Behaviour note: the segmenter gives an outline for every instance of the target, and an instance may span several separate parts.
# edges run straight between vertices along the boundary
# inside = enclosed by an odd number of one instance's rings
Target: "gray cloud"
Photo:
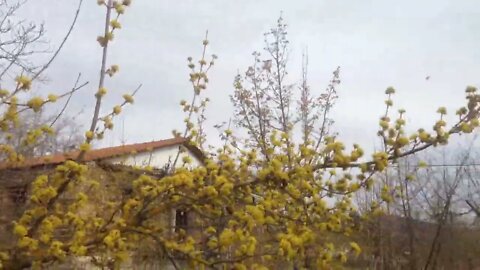
[[[282,10],[289,27],[289,36],[292,44],[291,67],[292,82],[298,81],[301,49],[308,45],[310,61],[310,82],[315,91],[323,91],[335,66],[342,66],[340,98],[335,110],[336,128],[347,142],[360,142],[371,146],[374,142],[378,117],[383,111],[384,89],[391,84],[398,89],[395,104],[406,109],[412,128],[423,126],[430,128],[436,116],[437,106],[446,105],[450,113],[463,104],[463,90],[467,84],[479,85],[480,57],[479,45],[480,7],[475,0],[455,1],[444,0],[402,1],[369,0],[365,1],[286,1],[229,1],[221,0],[199,1],[136,0],[121,19],[124,28],[118,32],[110,52],[110,62],[120,65],[121,73],[107,83],[110,92],[105,110],[120,100],[122,94],[135,88],[140,83],[144,83],[135,105],[125,110],[125,136],[129,142],[135,142],[169,137],[172,129],[182,127],[183,116],[178,105],[180,99],[189,99],[191,94],[186,63],[187,56],[199,57],[201,50],[201,43],[205,30],[209,30],[210,52],[220,56],[210,76],[211,84],[207,94],[213,99],[208,112],[210,126],[228,119],[231,108],[228,96],[232,91],[232,80],[238,70],[243,71],[251,62],[251,52],[262,48],[263,34],[275,21]],[[85,121],[89,120],[96,84],[100,59],[100,49],[95,40],[102,28],[103,15],[95,0],[86,0],[74,32],[63,52],[48,73],[53,82],[41,87],[41,91],[70,87],[79,71],[92,83],[77,96],[71,111],[85,108]],[[36,0],[30,1],[23,11],[24,15],[36,21],[45,21],[49,37],[54,45],[59,43],[71,20],[77,2],[72,0]],[[107,143],[119,143],[122,129],[117,129]],[[210,128],[210,137],[215,140],[217,134]]]

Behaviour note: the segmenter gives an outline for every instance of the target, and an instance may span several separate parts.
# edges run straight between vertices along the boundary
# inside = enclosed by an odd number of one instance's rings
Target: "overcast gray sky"
[[[142,83],[143,87],[136,100],[135,105],[126,109],[124,116],[126,141],[131,143],[171,137],[171,129],[181,128],[184,116],[178,105],[179,101],[191,97],[186,60],[188,56],[198,57],[201,52],[201,44],[205,31],[209,29],[210,53],[218,54],[219,58],[210,76],[211,85],[206,93],[212,100],[208,112],[210,126],[229,119],[232,111],[229,96],[233,92],[232,82],[237,70],[244,71],[252,61],[251,52],[263,48],[263,33],[273,26],[281,11],[289,27],[289,39],[291,43],[291,63],[289,71],[294,82],[299,79],[302,48],[308,46],[310,83],[314,91],[322,91],[326,86],[333,70],[340,65],[342,82],[339,91],[340,98],[334,110],[335,128],[346,142],[358,142],[370,145],[376,140],[378,118],[384,109],[384,89],[390,85],[398,89],[394,104],[407,110],[409,124],[412,128],[425,127],[430,129],[437,116],[435,112],[440,105],[445,105],[452,113],[464,103],[464,90],[466,85],[480,85],[480,3],[476,0],[406,0],[400,1],[378,0],[298,0],[294,1],[266,0],[246,0],[242,1],[222,0],[135,0],[121,20],[123,27],[117,34],[109,55],[109,63],[120,65],[120,74],[106,83],[110,90],[104,110],[110,110],[112,104],[122,101],[121,95]],[[85,108],[85,118],[90,118],[97,84],[101,50],[95,39],[101,33],[104,11],[94,0],[85,0],[78,22],[72,35],[61,54],[47,73],[52,82],[41,87],[40,91],[70,88],[79,72],[92,84],[78,94],[69,111],[76,112]],[[53,47],[57,45],[66,31],[74,13],[77,0],[31,0],[25,7],[22,14],[36,21],[44,21]],[[120,144],[121,130],[119,125],[112,136],[107,136],[106,144]],[[209,137],[216,141],[217,133],[209,127]]]

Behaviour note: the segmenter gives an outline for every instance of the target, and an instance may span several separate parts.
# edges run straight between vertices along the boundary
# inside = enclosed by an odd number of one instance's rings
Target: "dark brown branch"
[[[468,200],[465,200],[465,201],[467,204],[471,209],[479,218],[480,216],[480,209],[478,207]]]
[[[102,58],[101,63],[100,74],[99,85],[97,91],[103,87],[104,87],[105,76],[106,74],[106,64],[107,60],[108,46],[109,42],[107,40],[103,47]],[[96,95],[96,102],[93,116],[90,128],[90,132],[94,132],[97,125],[101,105],[102,97],[101,95]],[[106,8],[107,8],[105,20],[104,31],[104,39],[108,35],[109,31],[111,14],[113,2],[113,0],[109,0]]]

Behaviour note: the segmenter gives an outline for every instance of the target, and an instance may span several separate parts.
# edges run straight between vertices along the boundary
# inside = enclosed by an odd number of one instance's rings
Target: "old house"
[[[204,159],[203,153],[196,147],[189,145],[184,138],[174,138],[163,140],[97,149],[86,152],[84,160],[92,170],[121,170],[124,175],[129,170],[138,167],[150,167],[150,173],[157,176],[163,176],[177,157],[177,152],[181,149],[176,166],[182,166],[182,159],[187,156],[192,160],[189,166],[200,166]],[[5,232],[11,231],[12,221],[19,217],[28,201],[29,184],[34,180],[37,175],[50,173],[58,165],[66,161],[75,159],[78,155],[78,151],[28,159],[19,164],[0,163],[0,244],[9,243],[12,239],[7,238],[13,234]],[[182,227],[187,226],[188,218],[186,212],[178,210],[171,213],[168,218],[174,227]],[[117,182],[116,186],[126,192],[130,189],[129,182],[139,176],[137,172],[127,177],[125,182]],[[103,179],[102,187],[109,189],[110,183],[107,176],[95,172],[95,177]]]

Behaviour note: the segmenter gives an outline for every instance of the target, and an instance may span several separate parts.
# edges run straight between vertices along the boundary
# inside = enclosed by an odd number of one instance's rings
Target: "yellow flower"
[[[14,229],[14,233],[19,236],[23,236],[22,237],[27,235],[28,233],[28,231],[26,227],[20,224],[15,224]]]
[[[111,235],[107,235],[103,240],[103,242],[107,247],[112,248],[115,244],[115,240]]]
[[[211,227],[208,227],[205,231],[205,233],[209,234],[213,234],[216,233],[216,229],[215,228],[210,226]]]
[[[102,47],[104,47],[108,44],[108,40],[104,37],[103,36],[99,36],[98,35],[97,40]]]
[[[132,96],[128,94],[124,94],[123,97],[126,103],[128,103],[132,104],[134,101],[133,97]]]
[[[91,131],[86,131],[85,134],[86,139],[90,140],[93,139],[94,135],[95,134]]]
[[[59,241],[53,241],[50,246],[49,252],[54,256],[60,259],[62,259],[66,256],[66,252],[62,249],[63,247],[63,243]]]
[[[31,108],[34,112],[39,112],[44,103],[44,100],[40,97],[34,97],[27,102],[27,106]]]
[[[105,87],[101,87],[95,95],[97,97],[102,97],[107,93],[107,89]]]
[[[247,205],[246,207],[246,211],[252,216],[254,220],[261,224],[265,223],[264,222],[264,211],[258,207],[257,206]]]
[[[392,202],[393,199],[392,198],[389,192],[389,190],[387,186],[384,186],[381,191],[381,199],[386,202],[388,203]]]
[[[350,246],[351,248],[354,252],[356,256],[359,256],[361,252],[361,249],[359,245],[355,242],[350,242]]]
[[[51,238],[52,237],[48,234],[41,234],[40,238],[39,239],[42,243],[47,244],[50,242]]]
[[[55,133],[54,129],[50,127],[47,125],[42,125],[44,126],[40,127],[40,130],[46,134],[51,135],[53,135]]]
[[[83,192],[79,192],[77,195],[77,200],[80,201],[86,201],[88,200],[88,196],[84,193]]]
[[[385,94],[390,95],[395,93],[395,89],[392,87],[388,87],[385,92]]]
[[[113,123],[111,117],[110,118],[109,116],[104,118],[101,120],[105,122],[104,123],[105,128],[109,129],[113,129],[114,124]]]
[[[4,252],[0,252],[0,260],[5,260],[9,259],[9,257],[8,253]]]
[[[470,123],[472,127],[478,127],[480,124],[480,122],[478,118],[473,118],[475,119],[472,119]]]
[[[115,258],[122,262],[123,262],[127,260],[128,260],[129,256],[129,255],[127,251],[119,251],[114,253]]]
[[[111,41],[114,39],[114,34],[112,32],[108,32],[108,34],[107,32],[104,38],[106,39],[104,40]]]
[[[38,249],[38,240],[33,239],[29,237],[23,237],[17,242],[17,246],[20,248],[24,248],[27,247],[31,250],[35,250]]]
[[[5,97],[9,95],[10,93],[8,90],[4,89],[0,89],[0,97]]]
[[[466,91],[466,93],[475,93],[477,90],[477,88],[473,86],[467,86]]]
[[[464,124],[463,122],[460,126],[461,131],[465,133],[471,133],[473,129],[469,124],[464,122]]]
[[[112,71],[113,72],[115,73],[119,71],[119,66],[117,65],[112,65],[110,68]]]
[[[400,147],[406,146],[405,145],[409,144],[409,139],[406,137],[400,137],[399,139],[398,137],[397,144]]]
[[[207,246],[211,249],[213,249],[217,247],[218,245],[218,240],[214,237],[212,238],[207,242]]]
[[[224,183],[220,189],[221,190],[219,190],[221,194],[225,195],[229,195],[232,191],[234,186],[232,183],[228,182],[229,183]]]
[[[87,252],[87,248],[84,246],[80,246],[74,245],[70,247],[70,251],[74,254],[78,256],[84,256]]]
[[[115,9],[118,14],[123,14],[125,12],[125,8],[124,5],[118,4],[116,6],[115,4]]]
[[[456,111],[456,114],[459,115],[463,115],[467,113],[467,108],[463,107],[462,107]]]
[[[117,115],[120,114],[122,109],[121,106],[118,105],[113,108],[113,113]]]
[[[19,89],[25,90],[29,90],[31,88],[32,82],[30,78],[24,75],[19,75],[21,76],[17,76],[15,80],[17,82]]]
[[[423,130],[419,130],[419,137],[421,142],[429,142],[430,138],[430,134]]]
[[[53,94],[49,94],[48,96],[48,100],[51,102],[56,102],[58,100],[58,96],[57,96]]]
[[[353,192],[358,191],[360,188],[361,187],[359,183],[355,182],[356,183],[352,183],[350,186],[350,191]]]
[[[235,263],[234,266],[234,268],[232,269],[237,270],[247,270],[247,267],[243,264],[239,263]]]
[[[222,246],[228,246],[232,244],[234,242],[235,238],[235,234],[232,230],[227,228],[228,229],[223,230],[223,231],[220,235],[219,240],[219,244]]]
[[[185,156],[182,158],[182,162],[186,164],[190,164],[192,161],[191,157],[187,156]]]
[[[110,26],[114,29],[120,29],[121,27],[121,25],[119,21],[117,20],[113,20],[110,22]]]
[[[83,143],[81,144],[79,149],[82,151],[89,151],[91,147],[92,146],[88,143]]]
[[[440,107],[437,111],[437,113],[444,115],[447,114],[447,111],[445,107]]]

